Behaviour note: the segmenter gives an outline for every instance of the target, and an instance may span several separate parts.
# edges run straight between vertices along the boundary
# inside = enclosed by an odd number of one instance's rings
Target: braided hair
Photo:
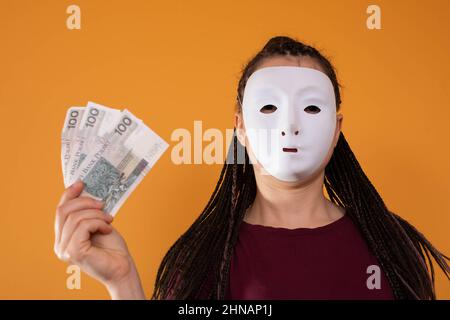
[[[200,215],[188,229],[170,248],[163,259],[157,273],[154,291],[151,299],[224,299],[229,281],[229,275],[231,256],[238,237],[238,230],[247,209],[254,201],[256,194],[256,184],[253,167],[250,162],[247,152],[237,139],[236,130],[228,154],[227,160],[222,169],[216,186],[208,202]],[[416,228],[396,214],[389,211],[381,197],[364,172],[341,131],[332,156],[325,169],[324,185],[331,201],[345,209],[353,222],[358,228],[383,269],[396,299],[436,299],[434,282],[435,278],[432,257],[449,280],[450,267],[446,262],[450,259],[438,251]],[[341,103],[339,83],[332,65],[318,50],[289,37],[278,36],[270,39],[265,45],[244,67],[238,84],[236,104],[237,112],[242,112],[241,103],[245,86],[249,77],[265,59],[279,55],[310,56],[318,62],[333,83],[337,112]],[[241,147],[244,152],[244,161],[237,161],[237,154]]]

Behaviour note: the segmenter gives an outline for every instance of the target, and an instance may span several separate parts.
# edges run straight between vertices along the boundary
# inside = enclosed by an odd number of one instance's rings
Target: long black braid
[[[247,209],[254,201],[256,193],[256,183],[253,169],[246,150],[237,140],[235,131],[227,160],[223,167],[217,184],[204,210],[187,231],[173,244],[164,257],[158,270],[152,299],[224,299],[228,287],[231,256],[238,237],[238,230]],[[433,258],[448,279],[450,270],[447,262],[449,258],[441,253],[414,227],[396,214],[389,211],[377,191],[363,171],[341,131],[332,156],[325,169],[324,184],[331,201],[344,208],[363,236],[385,272],[396,299],[435,299]],[[288,37],[281,36],[270,39],[260,52],[249,61],[243,69],[237,92],[237,111],[241,112],[241,102],[247,80],[263,60],[277,55],[310,56],[317,60],[333,83],[336,101],[337,112],[341,103],[339,83],[334,69],[330,62],[316,49]],[[243,164],[238,161],[237,153],[241,147],[246,157]]]

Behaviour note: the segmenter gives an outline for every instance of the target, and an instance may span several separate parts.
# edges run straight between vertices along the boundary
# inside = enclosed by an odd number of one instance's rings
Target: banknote
[[[97,144],[86,157],[77,170],[76,177],[84,182],[85,186],[81,195],[104,201],[103,211],[114,216],[125,201],[169,146],[165,141],[128,110],[124,110],[109,135],[105,136],[101,144]]]
[[[71,146],[73,140],[76,132],[79,129],[81,121],[85,108],[86,107],[81,107],[73,106],[68,109],[66,115],[62,132],[61,137],[61,152],[62,170],[64,182],[64,185],[67,185],[66,177],[67,167],[70,158],[70,154]]]
[[[111,108],[92,102],[88,102],[80,122],[80,128],[76,130],[71,144],[69,160],[68,160],[65,178],[65,186],[67,187],[75,182],[77,170],[87,155],[99,145],[102,145],[104,139],[112,130],[115,124],[121,115],[121,111],[116,109]]]

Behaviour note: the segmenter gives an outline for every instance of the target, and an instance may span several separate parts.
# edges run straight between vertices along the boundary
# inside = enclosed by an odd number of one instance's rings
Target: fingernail
[[[79,183],[83,183],[81,179],[77,179],[71,186],[72,188],[77,186],[81,184]]]

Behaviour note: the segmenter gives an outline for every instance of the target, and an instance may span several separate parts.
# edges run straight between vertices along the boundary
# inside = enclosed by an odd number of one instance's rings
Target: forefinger
[[[56,212],[54,229],[55,233],[55,243],[59,242],[60,238],[60,231],[62,227],[65,217],[62,216],[61,210],[61,206],[69,201],[74,199],[80,195],[84,187],[84,183],[80,180],[76,181],[76,182],[66,189],[59,201],[58,206]]]

